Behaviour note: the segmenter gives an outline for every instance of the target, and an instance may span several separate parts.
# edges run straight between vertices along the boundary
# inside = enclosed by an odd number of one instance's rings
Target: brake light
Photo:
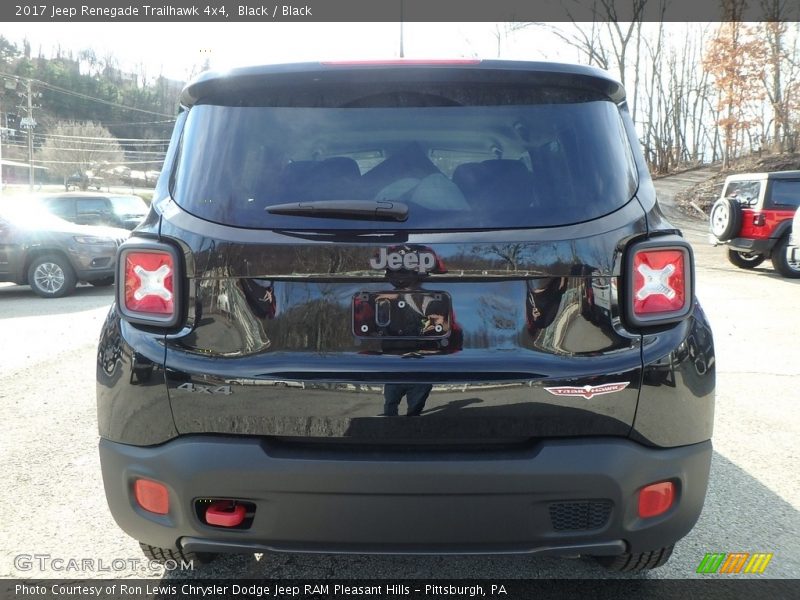
[[[766,215],[762,213],[755,213],[753,216],[753,225],[755,226],[762,227],[766,225]]]
[[[663,243],[658,240],[649,240],[636,244],[631,250],[629,264],[630,290],[628,297],[628,317],[634,325],[649,325],[673,322],[686,317],[691,310],[693,302],[693,264],[691,250],[686,242]]]
[[[685,264],[683,252],[675,250],[639,251],[634,257],[634,312],[638,315],[654,314],[678,310],[684,305],[686,292],[685,279]]]
[[[325,66],[337,67],[362,66],[444,66],[475,65],[481,63],[481,59],[389,59],[385,60],[353,60],[331,61],[322,61],[321,64]]]
[[[118,278],[117,299],[119,310],[128,320],[139,323],[171,326],[177,324],[178,306],[179,263],[177,254],[172,247],[152,242],[146,242],[141,245],[133,244],[121,248],[118,264]]]
[[[174,263],[171,255],[167,253],[155,252],[140,252],[135,251],[127,253],[125,260],[125,306],[128,310],[139,312],[171,315],[174,310]]]

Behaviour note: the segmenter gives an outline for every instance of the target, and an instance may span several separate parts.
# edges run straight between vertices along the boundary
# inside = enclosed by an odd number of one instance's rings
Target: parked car
[[[65,181],[65,191],[68,191],[73,188],[81,190],[87,190],[93,188],[99,191],[102,189],[103,183],[103,178],[96,176],[89,172],[85,173],[75,173],[67,178]]]
[[[99,449],[107,500],[114,518],[152,560],[208,559],[221,552],[537,553],[592,556],[614,571],[658,568],[699,518],[709,478],[715,383],[713,337],[696,297],[692,249],[661,213],[620,83],[600,69],[560,64],[463,60],[451,62],[332,63],[255,67],[202,75],[183,89],[179,114],[149,217],[119,249],[117,298],[102,329],[97,372]]]
[[[795,213],[792,223],[792,230],[790,235],[787,259],[791,263],[796,263],[800,262],[800,208]]]
[[[52,213],[61,218],[78,224],[97,225],[103,225],[131,230],[140,224],[146,216],[149,209],[147,205],[141,197],[133,195],[125,195],[82,192],[76,192],[47,196],[43,197],[41,201]]]
[[[76,225],[55,217],[42,207],[33,198],[13,198],[0,201],[0,281],[30,285],[34,293],[44,298],[57,298],[71,293],[79,282],[84,281],[96,286],[108,286],[114,283],[116,253],[119,246],[130,232],[122,229]]]
[[[728,257],[731,263],[743,269],[753,269],[770,257],[775,270],[785,277],[800,278],[800,262],[792,256],[789,246],[789,239],[792,229],[792,219],[800,203],[800,171],[782,171],[778,172],[736,174],[727,177],[720,196],[713,206],[710,215],[711,244],[725,243],[728,248]]]

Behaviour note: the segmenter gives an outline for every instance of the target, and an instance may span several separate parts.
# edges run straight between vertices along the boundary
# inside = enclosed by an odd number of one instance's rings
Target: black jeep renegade
[[[107,499],[117,523],[154,558],[210,557],[219,552],[296,551],[388,553],[538,553],[591,555],[613,570],[638,570],[660,566],[698,520],[710,470],[715,374],[712,333],[694,294],[693,250],[660,212],[620,84],[600,70],[568,65],[490,61],[323,63],[248,68],[201,76],[188,85],[149,215],[118,252],[117,297],[102,331],[97,364],[100,452]]]

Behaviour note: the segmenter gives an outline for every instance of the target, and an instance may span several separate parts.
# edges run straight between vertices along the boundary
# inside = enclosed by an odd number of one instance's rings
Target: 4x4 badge
[[[216,395],[222,394],[223,395],[232,395],[231,385],[227,385],[209,386],[190,383],[183,383],[175,388],[175,389],[189,392],[207,394]]]
[[[545,390],[554,395],[559,396],[567,396],[582,397],[588,400],[595,396],[607,394],[620,391],[628,386],[631,382],[621,382],[619,383],[612,383],[595,386],[587,385],[580,387],[565,386],[557,387],[546,387]]]

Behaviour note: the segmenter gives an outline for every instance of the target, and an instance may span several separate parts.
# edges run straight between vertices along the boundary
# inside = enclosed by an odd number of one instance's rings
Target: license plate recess
[[[360,338],[399,339],[441,339],[449,336],[452,324],[452,301],[448,293],[440,291],[402,290],[381,292],[359,292],[353,296],[353,334]]]

